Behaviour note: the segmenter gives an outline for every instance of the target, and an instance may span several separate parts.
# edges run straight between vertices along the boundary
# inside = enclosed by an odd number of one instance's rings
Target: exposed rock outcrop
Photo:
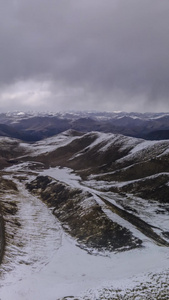
[[[0,263],[2,262],[3,254],[4,254],[5,242],[5,235],[4,222],[3,218],[0,214]]]
[[[100,251],[107,250],[111,251],[118,250],[127,250],[133,248],[140,247],[142,242],[138,238],[134,237],[129,230],[110,220],[103,211],[101,207],[97,203],[92,194],[84,191],[78,188],[73,188],[61,182],[53,180],[53,179],[47,176],[38,176],[36,179],[27,185],[28,190],[33,193],[40,196],[46,204],[53,208],[53,212],[60,221],[64,229],[72,236],[76,238],[80,246],[87,249],[88,251],[92,251],[92,249],[96,249]]]

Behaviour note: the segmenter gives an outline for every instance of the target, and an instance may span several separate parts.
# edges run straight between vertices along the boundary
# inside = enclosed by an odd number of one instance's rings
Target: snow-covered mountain
[[[143,113],[145,114],[137,113],[113,112],[82,112],[48,113],[35,113],[31,112],[27,113],[19,112],[11,113],[6,113],[0,114],[0,135],[21,139],[27,141],[35,141],[43,139],[65,131],[66,130],[71,129],[83,132],[88,132],[95,131],[117,133],[123,134],[129,136],[143,138],[149,140],[156,140],[169,139],[169,113]]]
[[[1,201],[0,233],[1,235],[0,252],[2,259],[0,296],[2,300],[40,299],[44,300],[67,299],[168,299],[169,261],[168,251],[169,243],[169,140],[154,141],[112,133],[93,131],[84,133],[70,129],[53,136],[33,143],[29,143],[6,137],[0,137],[0,156],[1,168],[0,175]]]

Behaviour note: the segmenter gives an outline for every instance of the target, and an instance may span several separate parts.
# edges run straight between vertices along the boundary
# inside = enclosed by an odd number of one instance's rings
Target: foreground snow
[[[75,299],[111,299],[120,290],[122,295],[132,290],[140,284],[148,284],[147,293],[151,293],[152,285],[157,291],[168,282],[169,276],[169,253],[168,248],[158,246],[145,237],[144,248],[120,253],[112,253],[107,256],[95,255],[91,255],[77,246],[75,241],[64,233],[58,222],[51,213],[39,199],[30,195],[19,182],[19,191],[20,194],[18,218],[23,225],[21,229],[22,238],[26,243],[22,249],[25,262],[21,264],[17,259],[13,257],[12,266],[1,279],[0,296],[0,300],[32,300],[36,299],[45,300],[54,300],[68,296],[75,296]],[[66,169],[53,168],[42,172],[41,175],[49,175],[54,178],[62,181],[74,187],[81,187],[80,178]],[[8,168],[8,171],[16,172],[21,170],[26,172],[27,165],[22,164],[12,168]],[[44,237],[46,242],[46,246],[42,247]],[[51,229],[54,225],[57,229],[57,231]],[[45,226],[45,230],[42,230],[41,226]],[[36,228],[40,231],[36,235]],[[142,297],[134,299],[147,299]],[[86,190],[91,188],[84,187]],[[9,265],[7,261],[6,267]],[[1,267],[5,269],[5,265]],[[43,238],[40,232],[44,235]],[[31,250],[34,249],[34,254]],[[45,248],[47,249],[47,254]]]
[[[16,282],[15,278],[8,287],[4,282],[0,292],[0,296],[2,300],[31,300],[35,299],[48,300],[55,300],[61,297],[68,296],[78,296],[79,298],[86,294],[91,295],[91,299],[98,299],[96,296],[99,290],[104,288],[121,289],[132,288],[140,282],[147,280],[149,275],[155,273],[163,271],[164,279],[165,277],[165,270],[169,269],[169,256],[168,249],[156,247],[151,244],[145,249],[132,251],[116,254],[112,254],[108,257],[90,255],[75,245],[74,241],[63,234],[62,245],[57,251],[49,263],[37,272],[30,274],[21,280]]]

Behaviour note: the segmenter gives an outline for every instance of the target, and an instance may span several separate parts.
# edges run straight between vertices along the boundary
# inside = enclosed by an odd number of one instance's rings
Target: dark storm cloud
[[[133,103],[143,101],[146,109],[153,107],[154,103],[159,104],[160,100],[162,109],[168,106],[169,86],[169,2],[156,0],[91,0],[48,0],[12,0],[0,0],[0,7],[1,14],[0,23],[0,78],[1,90],[6,92],[9,86],[14,85],[19,89],[18,82],[46,82],[50,83],[47,91],[49,103],[53,104],[59,100],[63,107],[69,103],[69,107],[75,101],[79,107],[85,108],[83,101],[92,108],[101,106],[103,99],[106,107],[117,108],[119,104],[127,109],[127,105],[132,108]],[[23,104],[22,97],[18,98],[17,94],[11,98]],[[38,105],[40,100],[34,96],[32,102]],[[118,104],[115,99],[119,99]]]

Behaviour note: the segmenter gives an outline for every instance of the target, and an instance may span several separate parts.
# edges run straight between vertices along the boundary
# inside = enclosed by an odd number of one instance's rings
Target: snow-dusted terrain
[[[108,299],[135,299],[139,300],[148,299],[168,299],[169,291],[169,247],[160,245],[141,231],[128,220],[113,212],[102,200],[106,200],[122,210],[125,206],[136,211],[135,215],[151,225],[158,227],[153,230],[162,238],[162,232],[169,232],[168,209],[168,204],[152,200],[148,202],[144,199],[128,193],[126,195],[116,193],[109,188],[120,188],[132,183],[137,183],[142,178],[125,181],[102,180],[104,177],[115,173],[115,169],[97,172],[92,168],[93,174],[82,179],[81,174],[70,167],[54,165],[54,160],[50,162],[50,166],[44,165],[42,161],[50,156],[55,157],[53,152],[61,147],[63,149],[73,142],[77,143],[81,136],[72,136],[71,132],[67,132],[62,135],[33,144],[28,147],[26,143],[21,143],[20,147],[27,149],[26,155],[21,155],[17,163],[4,169],[2,175],[4,179],[11,180],[16,184],[18,190],[12,191],[6,190],[1,197],[1,203],[16,202],[18,211],[14,214],[5,215],[7,237],[5,255],[1,265],[0,280],[0,300],[30,300],[39,299],[44,300],[71,299],[89,299],[93,300]],[[142,247],[122,252],[115,251],[111,252],[107,251],[103,253],[96,251],[91,254],[80,247],[77,240],[64,231],[59,220],[52,213],[52,208],[47,207],[37,195],[32,195],[25,187],[25,183],[34,180],[38,175],[43,176],[49,176],[54,181],[62,182],[68,186],[90,192],[107,216],[114,221],[128,229],[137,237],[142,240]],[[101,154],[111,150],[114,145],[118,146],[122,152],[127,150],[125,157],[118,158],[117,163],[121,164],[132,159],[133,165],[135,157],[139,154],[139,160],[143,156],[146,162],[151,155],[162,157],[167,155],[169,147],[169,142],[147,142],[143,140],[128,138],[107,134],[92,133],[96,139],[82,149],[76,151],[67,158],[69,164],[97,150]],[[158,173],[151,176],[162,176]],[[168,171],[163,173],[168,177]],[[167,244],[168,239],[163,237]],[[84,210],[88,206],[87,201]],[[20,224],[15,227],[15,223]]]
[[[128,113],[119,111],[109,112],[85,111],[53,112],[21,112],[17,112],[0,113],[0,135],[16,138],[26,141],[37,141],[52,136],[70,129],[85,132],[97,131],[104,132],[108,132],[122,134],[133,137],[140,137],[149,140],[156,140],[169,139],[169,113],[166,112],[162,113]]]
[[[160,277],[161,283],[167,277],[166,273],[169,268],[169,255],[168,248],[163,248],[153,244],[150,240],[145,239],[145,248],[138,250],[134,250],[127,252],[109,254],[108,256],[90,255],[85,251],[76,246],[76,242],[64,233],[56,219],[50,213],[43,203],[37,198],[28,195],[21,183],[19,185],[19,193],[22,200],[18,199],[19,205],[18,220],[23,224],[17,237],[17,242],[22,240],[22,251],[17,247],[13,245],[11,248],[6,250],[9,254],[9,258],[5,265],[1,264],[3,269],[1,281],[0,296],[2,300],[10,299],[17,300],[47,299],[52,300],[67,296],[77,296],[79,300],[88,295],[89,299],[99,299],[97,295],[103,290],[108,288],[113,290],[122,289],[131,289],[139,283],[149,280],[153,273],[164,273]],[[67,169],[61,169],[57,168],[44,171],[44,173],[74,186],[79,186],[79,176],[74,175]],[[17,166],[16,170],[18,173],[19,169]]]

